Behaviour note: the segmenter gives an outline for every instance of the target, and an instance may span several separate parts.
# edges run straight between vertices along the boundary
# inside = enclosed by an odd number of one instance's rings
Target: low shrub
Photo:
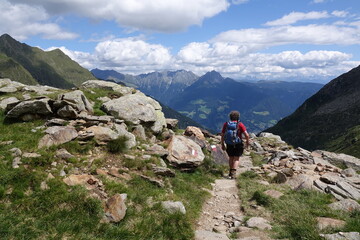
[[[128,140],[129,139],[125,136],[121,136],[116,139],[109,141],[107,145],[107,148],[110,153],[115,153],[113,154],[120,153],[124,153],[126,151],[127,147],[126,148],[126,143]]]

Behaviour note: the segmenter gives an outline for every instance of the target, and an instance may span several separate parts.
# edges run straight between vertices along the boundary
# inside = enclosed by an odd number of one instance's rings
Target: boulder
[[[257,228],[263,230],[267,229],[270,230],[272,229],[272,227],[266,219],[259,217],[251,217],[246,223],[247,226],[251,228]]]
[[[119,85],[119,84],[107,81],[95,80],[89,80],[83,83],[82,83],[81,87],[87,89],[92,89],[90,88],[97,89],[103,89],[116,92],[122,94],[120,95],[125,95],[132,94],[137,91],[135,89]]]
[[[141,125],[136,125],[133,129],[132,133],[137,137],[141,139],[142,140],[146,140],[146,135],[144,127]]]
[[[346,199],[339,201],[329,204],[329,206],[331,209],[345,211],[349,212],[354,211],[360,211],[360,204],[354,200],[350,199]]]
[[[184,135],[187,136],[194,136],[199,139],[201,140],[205,140],[205,137],[200,128],[199,128],[192,126],[188,126],[185,130]]]
[[[66,160],[75,157],[67,151],[68,150],[61,148],[63,149],[58,149],[56,152],[56,158],[62,159]]]
[[[48,98],[41,98],[43,99],[38,99],[27,101],[25,101],[21,102],[9,111],[7,113],[6,117],[9,118],[19,118],[27,114],[37,115],[41,115],[44,116],[53,114],[49,104],[50,99]]]
[[[100,143],[102,142],[106,142],[117,139],[119,136],[119,134],[115,131],[109,128],[110,127],[96,126],[92,126],[88,128],[87,127],[85,131],[88,132],[92,132],[94,135],[95,140]]]
[[[291,186],[292,189],[300,190],[301,189],[314,189],[313,183],[318,177],[305,174],[300,174],[288,179],[289,180],[285,183],[290,186]]]
[[[259,134],[259,137],[267,138],[271,138],[275,140],[280,143],[284,143],[286,142],[282,141],[281,137],[277,135],[275,135],[271,133],[265,132],[263,132]]]
[[[205,157],[199,145],[194,142],[194,141],[183,136],[173,136],[168,147],[169,154],[167,158],[171,165],[181,168],[195,168],[199,166],[203,161]]]
[[[102,183],[100,183],[100,180],[91,175],[84,174],[82,175],[70,175],[70,176],[63,179],[63,181],[66,185],[70,186],[74,186],[79,185],[83,186],[88,190],[92,190],[96,188],[99,184],[102,185]]]
[[[346,222],[341,220],[329,218],[322,217],[318,217],[317,220],[317,226],[319,230],[323,230],[327,228],[339,228],[343,227],[346,223]]]
[[[215,163],[219,165],[228,165],[228,163],[229,159],[227,154],[222,148],[220,144],[216,144],[218,145],[210,145],[211,155],[214,160]]]
[[[153,172],[154,170],[155,175],[169,177],[175,177],[175,171],[172,170],[168,168],[164,167],[160,167],[156,166],[157,167],[153,167]]]
[[[47,147],[54,145],[57,145],[65,143],[70,141],[74,139],[78,136],[78,134],[74,127],[70,126],[52,126],[54,127],[50,127],[46,130],[45,131],[46,135],[40,139],[38,146],[38,148]]]
[[[18,102],[20,101],[15,97],[11,97],[3,99],[0,102],[0,109],[5,110],[9,104],[19,103]]]
[[[105,206],[104,210],[106,219],[110,222],[119,222],[125,217],[127,208],[125,204],[125,201],[127,197],[126,194],[115,194],[115,195],[107,200]]]
[[[93,109],[91,104],[86,97],[83,92],[79,90],[75,90],[75,91],[65,93],[58,96],[58,100],[63,101],[64,101],[73,107],[78,112],[86,112],[90,114],[93,114]]]
[[[63,107],[57,111],[57,115],[62,118],[76,119],[78,115],[76,110],[71,106],[69,105],[67,105]]]
[[[178,119],[174,119],[166,118],[166,125],[168,129],[176,129],[179,121]]]
[[[119,136],[123,136],[127,137],[128,140],[126,142],[126,147],[129,149],[133,147],[137,144],[135,135],[127,131],[127,127],[126,124],[122,123],[123,124],[114,124],[115,129]]]
[[[185,207],[182,202],[178,201],[175,202],[171,201],[163,201],[161,204],[163,208],[164,209],[168,212],[172,214],[178,212],[183,213],[181,214],[186,214],[186,210]]]
[[[328,161],[332,164],[337,165],[345,165],[349,168],[353,168],[356,171],[360,171],[360,159],[357,158],[352,156],[340,153],[341,154],[330,152],[317,150],[316,152],[322,155],[323,158]]]
[[[167,156],[169,154],[168,150],[167,150],[163,147],[161,145],[155,144],[151,146],[146,149],[146,153],[150,154],[159,155],[161,157]]]

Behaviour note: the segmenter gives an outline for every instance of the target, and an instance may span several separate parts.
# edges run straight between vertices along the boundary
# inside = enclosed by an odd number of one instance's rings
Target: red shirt
[[[244,124],[240,122],[238,124],[238,130],[239,128],[238,134],[240,138],[242,136],[240,135],[244,132],[246,132],[246,128]],[[227,122],[225,122],[222,129],[222,133],[224,134],[226,130],[227,124]],[[237,121],[232,121],[235,122]]]

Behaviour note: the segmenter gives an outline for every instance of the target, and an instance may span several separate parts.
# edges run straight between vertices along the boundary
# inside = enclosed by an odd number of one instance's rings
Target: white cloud
[[[277,26],[293,24],[299,21],[308,20],[321,19],[330,17],[330,15],[325,11],[319,12],[314,11],[306,13],[300,12],[291,12],[290,14],[286,15],[279,19],[272,21],[266,23],[265,25],[270,26]]]
[[[11,4],[5,0],[0,0],[0,33],[7,33],[11,35],[15,38],[19,40],[23,40],[32,35],[41,35],[45,38],[50,39],[75,39],[78,35],[74,33],[69,32],[62,30],[60,26],[54,23],[47,22],[50,17],[43,8],[31,6],[23,4]]]
[[[327,25],[319,25],[311,24],[313,25],[299,26],[282,26],[270,28],[248,29],[236,30],[232,30],[221,33],[212,39],[211,42],[230,42],[236,44],[250,46],[256,50],[273,46],[292,44],[303,44],[326,45],[334,44],[337,45],[345,45],[360,44],[360,40],[359,35],[360,29],[358,25],[352,26],[349,23],[347,26]]]
[[[27,4],[33,6],[37,6],[45,9],[48,13],[56,15],[66,13],[72,13],[95,20],[115,20],[119,25],[130,28],[145,30],[167,32],[172,32],[181,31],[192,25],[200,25],[205,18],[210,18],[227,9],[230,5],[227,0],[154,0],[150,1],[136,0],[86,0],[65,0],[61,1],[47,0],[11,0],[11,2]]]
[[[232,3],[236,5],[243,4],[249,1],[250,0],[232,0]]]
[[[313,0],[312,3],[323,3],[327,0]]]
[[[170,69],[173,67],[173,58],[168,49],[161,45],[155,44],[150,44],[140,39],[134,38],[125,38],[123,39],[117,39],[105,41],[98,43],[95,49],[94,53],[89,53],[70,50],[64,47],[60,47],[61,50],[71,58],[84,67],[90,69],[94,68],[107,69],[113,69],[123,73],[136,74],[152,71]],[[46,50],[54,50],[55,46]]]

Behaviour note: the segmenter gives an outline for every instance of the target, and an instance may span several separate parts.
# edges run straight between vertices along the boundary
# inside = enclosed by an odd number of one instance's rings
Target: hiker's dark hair
[[[238,121],[240,118],[240,113],[237,111],[231,111],[229,115],[230,120],[233,121]]]

